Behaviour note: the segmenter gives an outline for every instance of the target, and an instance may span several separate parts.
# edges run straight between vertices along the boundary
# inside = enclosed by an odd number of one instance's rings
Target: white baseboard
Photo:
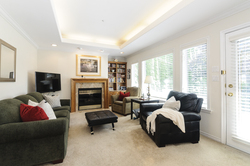
[[[221,143],[221,139],[217,137],[202,131],[200,131],[200,134],[204,136],[214,140]]]

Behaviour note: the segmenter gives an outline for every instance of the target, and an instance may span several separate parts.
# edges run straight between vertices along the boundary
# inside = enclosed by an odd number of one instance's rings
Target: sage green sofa
[[[27,104],[29,99],[35,102],[39,102],[43,100],[42,94],[37,92],[33,92],[26,95],[18,96],[12,99],[6,99],[0,101],[0,159],[0,166],[28,166],[51,162],[56,163],[62,162],[65,157],[67,149],[68,133],[69,128],[70,112],[70,100],[61,100],[62,107],[53,108],[57,119],[49,120],[45,120],[26,122],[22,122],[20,115],[20,104],[22,103]]]

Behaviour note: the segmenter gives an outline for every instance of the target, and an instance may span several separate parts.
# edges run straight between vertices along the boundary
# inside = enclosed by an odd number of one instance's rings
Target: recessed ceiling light
[[[80,50],[84,49],[81,47],[80,47],[76,47]]]
[[[120,54],[123,54],[125,52],[120,52]]]
[[[56,44],[52,44],[53,48],[54,47],[58,46]]]

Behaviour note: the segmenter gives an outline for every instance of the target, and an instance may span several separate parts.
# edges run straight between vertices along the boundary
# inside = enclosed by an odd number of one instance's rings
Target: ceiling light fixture
[[[120,52],[120,54],[123,54],[125,52]]]
[[[80,47],[76,47],[80,50],[84,49],[81,47]]]
[[[54,47],[58,46],[56,44],[52,44],[53,48]]]

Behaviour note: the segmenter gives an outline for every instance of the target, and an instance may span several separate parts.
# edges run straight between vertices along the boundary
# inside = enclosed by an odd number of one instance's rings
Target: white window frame
[[[188,48],[198,46],[206,43],[207,45],[207,108],[204,108],[204,106],[201,110],[202,112],[210,114],[211,113],[210,96],[210,83],[209,85],[210,79],[209,65],[210,49],[210,38],[208,37],[203,37],[205,38],[201,38],[188,43],[186,43],[180,46],[180,65],[181,63],[180,71],[181,81],[180,88],[182,92],[183,88],[182,90],[183,84],[183,50]]]
[[[130,75],[131,81],[131,86],[136,86],[134,85],[133,84],[133,78],[134,80],[133,75],[133,65],[137,64],[138,66],[138,88],[140,84],[139,81],[139,63],[137,62],[133,63],[131,65],[131,74],[130,72],[131,77]]]
[[[145,68],[144,70],[145,65],[144,67],[143,62],[151,59],[159,57],[170,54],[173,54],[173,88],[174,90],[175,74],[175,54],[173,49],[170,49],[166,51],[161,51],[156,54],[153,56],[151,56],[147,58],[141,60],[141,68],[142,72],[141,77],[142,81],[141,79],[142,83],[141,81],[142,87],[141,85],[142,94],[144,93],[144,96],[147,97],[146,93],[147,94],[148,92],[146,91],[145,93],[144,91],[145,87],[148,87],[148,85],[144,83],[145,77],[144,78],[145,74]],[[150,96],[153,98],[161,99],[165,101],[167,97],[167,96],[163,98],[164,97]]]

